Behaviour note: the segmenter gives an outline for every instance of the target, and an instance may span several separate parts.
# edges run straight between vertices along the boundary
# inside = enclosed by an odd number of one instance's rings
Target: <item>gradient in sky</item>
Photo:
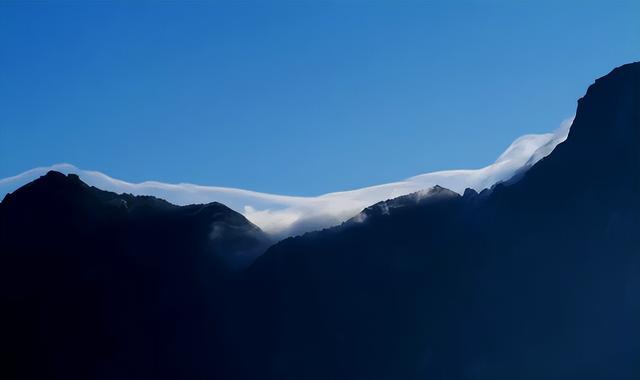
[[[575,112],[576,101],[592,81],[619,65],[640,59],[640,2],[595,1],[553,2],[472,1],[468,2],[256,1],[195,3],[125,2],[87,4],[79,2],[46,3],[0,2],[0,177],[7,177],[34,167],[66,162],[133,182],[152,180],[236,187],[275,193],[310,195],[394,181],[436,169],[477,168],[492,162],[518,135],[551,131]]]

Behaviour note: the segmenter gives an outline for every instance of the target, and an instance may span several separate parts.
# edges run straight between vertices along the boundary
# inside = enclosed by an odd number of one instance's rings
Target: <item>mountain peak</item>
[[[592,158],[597,158],[599,151],[606,149],[608,153],[618,155],[631,149],[635,150],[635,145],[629,142],[637,141],[640,136],[640,131],[638,127],[640,119],[640,62],[634,62],[616,68],[606,75],[596,80],[588,89],[584,97],[578,100],[578,106],[575,119],[565,144],[588,155]]]
[[[40,177],[33,181],[30,185],[33,186],[56,186],[63,185],[78,184],[83,183],[80,179],[78,175],[74,174],[68,174],[66,175],[60,172],[54,170],[50,170],[44,175]]]
[[[66,175],[57,171],[51,170],[44,175],[21,187],[11,193],[6,194],[2,202],[5,205],[10,202],[20,199],[35,199],[39,203],[50,200],[53,198],[59,199],[66,198],[70,199],[89,188],[77,175],[73,174]]]
[[[350,220],[353,222],[360,222],[372,216],[389,215],[396,209],[419,205],[423,205],[438,201],[460,197],[459,194],[451,190],[438,185],[433,186],[433,187],[388,200],[379,202],[369,207],[365,208],[362,212]]]
[[[46,174],[42,176],[33,182],[46,183],[64,183],[62,182],[75,183],[82,182],[77,174],[70,173],[66,175],[58,171],[53,170],[49,170]]]
[[[551,194],[560,189],[570,193],[587,188],[610,188],[616,185],[619,191],[640,187],[637,176],[629,175],[640,171],[640,151],[637,144],[640,139],[640,61],[621,66],[595,81],[588,89],[585,95],[579,99],[575,117],[566,140],[558,145],[549,155],[541,160],[525,173],[520,183],[521,188],[534,188],[555,199]],[[549,188],[550,178],[555,186]]]
[[[71,233],[83,232],[84,225],[95,223],[120,226],[123,236],[130,240],[150,239],[153,234],[142,227],[143,232],[139,232],[140,226],[146,223],[162,228],[171,228],[177,239],[190,237],[199,241],[205,251],[224,258],[232,265],[246,265],[266,248],[270,241],[260,229],[240,214],[219,202],[178,206],[152,196],[137,196],[130,194],[118,194],[87,185],[75,174],[65,174],[55,171],[49,172],[13,192],[8,194],[0,205],[0,216],[5,217],[4,221],[12,220],[15,225],[19,219],[27,225],[35,221],[46,221],[57,226],[67,225]],[[61,230],[60,235],[65,236]]]

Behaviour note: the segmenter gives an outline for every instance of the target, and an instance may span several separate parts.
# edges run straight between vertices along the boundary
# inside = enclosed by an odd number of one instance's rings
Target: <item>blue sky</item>
[[[278,1],[187,3],[45,3],[0,2],[0,178],[35,167],[66,161],[84,169],[94,169],[128,181],[153,180],[227,186],[287,194],[311,195],[393,181],[432,170],[480,167],[492,162],[515,138],[523,134],[550,131],[574,113],[576,101],[595,78],[626,62],[640,60],[640,3],[636,1],[512,2],[477,1],[463,2]]]

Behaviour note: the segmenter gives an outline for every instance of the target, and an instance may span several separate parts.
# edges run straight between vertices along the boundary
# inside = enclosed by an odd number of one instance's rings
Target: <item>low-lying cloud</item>
[[[573,117],[564,121],[558,129],[551,133],[525,135],[515,140],[494,163],[479,169],[438,171],[419,175],[401,181],[347,191],[330,193],[313,197],[290,196],[256,192],[242,189],[195,185],[186,183],[173,184],[151,181],[131,183],[110,177],[100,172],[80,169],[70,164],[60,164],[32,169],[16,176],[0,179],[0,198],[51,170],[78,174],[82,180],[90,185],[109,191],[139,195],[152,195],[179,205],[198,203],[220,202],[241,213],[266,232],[277,238],[289,236],[338,224],[355,215],[364,208],[378,202],[439,185],[459,193],[468,187],[478,191],[510,178],[521,170],[525,170],[547,155],[560,143],[566,139]]]

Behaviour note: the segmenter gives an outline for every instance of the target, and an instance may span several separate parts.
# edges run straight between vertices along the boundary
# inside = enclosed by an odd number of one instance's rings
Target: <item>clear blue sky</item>
[[[35,167],[65,162],[130,181],[154,180],[238,187],[262,191],[310,195],[386,182],[433,170],[478,167],[492,162],[515,137],[526,133],[550,131],[575,111],[576,100],[595,78],[624,63],[640,59],[640,1],[551,1],[475,1],[468,2],[350,1],[275,1],[188,3],[133,2],[107,3],[56,2],[34,4],[0,2],[0,178]]]

